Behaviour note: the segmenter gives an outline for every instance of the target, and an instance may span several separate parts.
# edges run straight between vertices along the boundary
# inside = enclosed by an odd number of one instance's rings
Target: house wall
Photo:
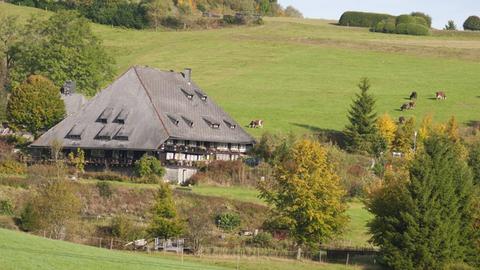
[[[178,167],[166,167],[166,173],[164,177],[164,181],[165,180],[172,183],[181,184],[183,183],[192,177],[198,170],[194,168]]]

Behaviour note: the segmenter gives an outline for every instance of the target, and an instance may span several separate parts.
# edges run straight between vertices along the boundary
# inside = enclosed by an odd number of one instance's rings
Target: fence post
[[[346,265],[348,266],[349,262],[349,253],[347,253]]]
[[[101,249],[102,245],[102,238],[100,238],[99,242],[99,246]]]
[[[111,238],[110,245],[110,250],[112,250],[113,244],[113,238]]]

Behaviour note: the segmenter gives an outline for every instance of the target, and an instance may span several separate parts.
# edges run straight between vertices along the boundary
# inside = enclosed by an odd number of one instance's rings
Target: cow
[[[409,99],[412,100],[416,100],[417,98],[417,92],[415,91],[413,91],[410,96]]]
[[[446,99],[446,95],[445,92],[441,91],[437,91],[439,92],[436,92],[436,99],[439,100],[444,100]]]
[[[263,126],[263,120],[252,120],[249,125],[250,128],[262,128]]]
[[[399,125],[400,124],[404,124],[406,120],[405,117],[401,116],[400,116],[398,120]]]
[[[407,110],[414,109],[416,105],[414,101],[412,101],[408,103],[404,103],[401,107],[400,110],[403,111]]]

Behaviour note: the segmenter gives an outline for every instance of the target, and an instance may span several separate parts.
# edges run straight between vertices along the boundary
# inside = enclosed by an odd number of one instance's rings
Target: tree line
[[[282,16],[301,17],[302,15],[298,10],[291,6],[284,8],[274,0],[179,0],[151,0],[133,1],[123,0],[107,1],[103,0],[85,1],[66,0],[58,1],[36,0],[10,0],[11,3],[21,5],[31,6],[55,11],[67,9],[74,9],[87,18],[97,23],[139,29],[152,27],[157,28],[161,26],[171,28],[198,27],[208,22],[201,19],[202,14],[219,14],[215,18],[211,18],[211,23],[219,22],[228,24],[233,22],[229,20],[222,20],[222,15],[232,15],[239,12],[245,14],[263,16]],[[234,21],[234,23],[246,23],[249,21]]]

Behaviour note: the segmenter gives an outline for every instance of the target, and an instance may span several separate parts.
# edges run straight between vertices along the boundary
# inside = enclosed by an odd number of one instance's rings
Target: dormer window
[[[98,118],[97,121],[103,123],[108,123],[108,121],[113,112],[113,108],[109,107],[108,107],[104,109],[104,110]]]
[[[96,137],[96,139],[101,140],[111,140],[115,130],[114,131],[115,127],[110,125],[104,125],[102,129],[99,132]]]
[[[220,122],[217,121],[210,117],[206,116],[203,117],[203,118],[206,123],[212,128],[215,129],[219,129],[220,127]]]
[[[202,101],[207,101],[207,95],[203,94],[201,91],[197,90],[195,90],[196,93]]]
[[[72,128],[68,133],[65,138],[76,140],[81,140],[82,135],[85,129],[85,126],[83,125],[77,125],[79,124],[75,125]]]
[[[188,126],[193,127],[193,123],[194,124],[192,120],[184,116],[182,116],[182,118]]]
[[[194,96],[195,95],[191,92],[185,89],[181,88],[181,90],[186,97],[190,100],[192,100]]]
[[[115,135],[114,138],[114,139],[124,141],[128,141],[130,136],[131,136],[131,130],[124,126],[122,126]]]
[[[171,120],[174,125],[178,126],[179,122],[178,118],[173,115],[169,114],[167,115],[170,120]]]
[[[227,120],[223,120],[224,122],[227,126],[228,127],[231,129],[235,129],[236,128],[236,124],[232,123],[232,122]]]
[[[115,122],[122,124],[125,124],[126,120],[128,116],[129,112],[127,109],[122,109],[119,113],[115,119]]]

